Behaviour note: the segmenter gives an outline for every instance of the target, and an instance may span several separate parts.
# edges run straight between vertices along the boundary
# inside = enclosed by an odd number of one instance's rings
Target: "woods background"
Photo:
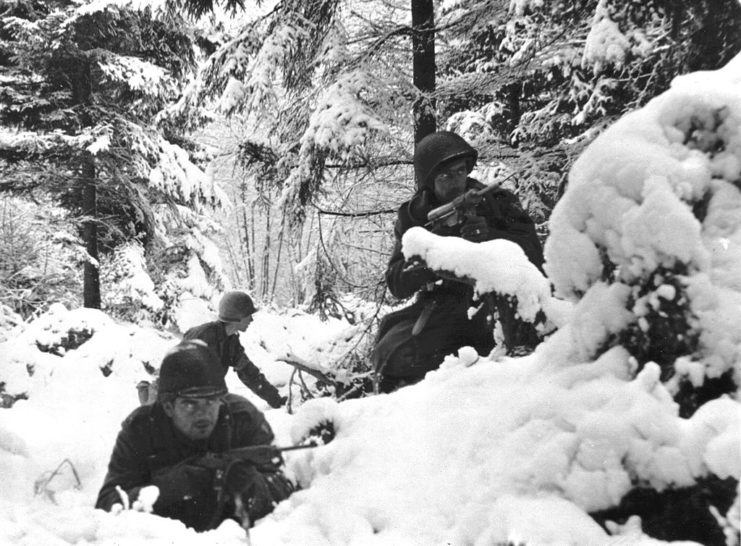
[[[549,213],[566,186],[569,167],[585,146],[616,119],[666,90],[675,75],[720,67],[741,50],[741,7],[736,0],[574,1],[527,0],[431,1],[413,0],[252,2],[196,0],[136,2],[1,0],[0,5],[0,193],[0,320],[12,323],[33,317],[53,302],[101,308],[118,317],[181,331],[177,309],[210,302],[229,286],[249,290],[264,305],[308,310],[373,322],[378,313],[353,318],[346,298],[393,306],[382,276],[391,247],[395,209],[415,190],[411,161],[415,141],[434,129],[456,130],[478,148],[481,156],[475,175],[487,184],[514,173],[510,181],[546,239]]]

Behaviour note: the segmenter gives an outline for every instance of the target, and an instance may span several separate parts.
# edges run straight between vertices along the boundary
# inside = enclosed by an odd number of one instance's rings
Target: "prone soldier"
[[[196,531],[212,529],[228,518],[234,519],[247,528],[257,519],[270,513],[276,503],[288,497],[294,487],[281,471],[279,452],[269,448],[275,435],[263,414],[247,400],[235,394],[229,394],[215,354],[202,341],[182,341],[164,357],[160,370],[156,403],[138,407],[124,421],[115,443],[104,482],[95,507],[109,511],[117,504],[125,505],[138,499],[141,490],[148,486],[157,486],[159,493],[152,507],[155,514],[179,520]],[[270,455],[248,458],[231,456],[230,452],[251,446],[262,446],[256,451]]]

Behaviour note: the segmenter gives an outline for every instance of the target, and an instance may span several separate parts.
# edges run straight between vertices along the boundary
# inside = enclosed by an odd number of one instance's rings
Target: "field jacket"
[[[256,394],[266,401],[272,408],[280,407],[282,402],[279,392],[265,377],[260,370],[246,355],[237,335],[227,335],[225,324],[220,321],[213,321],[192,328],[185,332],[183,338],[187,340],[199,339],[205,342],[218,356],[225,375],[230,367],[234,368],[241,381]]]
[[[116,488],[120,487],[127,495],[131,503],[137,499],[142,488],[151,485],[153,474],[172,467],[184,461],[208,453],[224,453],[233,448],[272,443],[274,436],[271,428],[261,412],[245,399],[230,393],[221,407],[216,427],[208,440],[194,442],[177,430],[159,402],[138,407],[123,422],[110,459],[107,473],[96,503],[96,508],[110,510],[114,504],[124,504]],[[164,505],[158,501],[154,503],[154,514],[179,520],[199,532],[216,526],[230,515],[228,509],[222,514],[214,514],[217,507],[217,491],[210,486],[204,493],[191,498],[168,502]],[[265,476],[283,483],[283,498],[293,489],[277,467],[271,466],[257,469]]]
[[[519,245],[532,263],[541,269],[544,261],[541,244],[538,239],[533,221],[521,207],[516,196],[506,189],[498,188],[487,193],[476,208],[477,215],[486,219],[489,229],[489,240],[506,239]],[[394,230],[395,236],[395,245],[386,272],[385,278],[390,291],[396,298],[405,299],[413,295],[427,283],[438,279],[425,270],[406,271],[405,259],[402,252],[401,241],[405,232],[412,227],[426,225],[428,212],[440,205],[435,199],[432,190],[424,189],[415,194],[411,200],[402,204],[398,211]],[[460,226],[442,227],[436,233],[443,236],[460,236]],[[469,177],[466,190],[484,188],[483,184]],[[449,290],[457,291],[449,281],[443,283],[435,290],[442,292]]]
[[[402,252],[402,237],[407,230],[416,226],[426,226],[428,212],[439,205],[430,189],[421,189],[414,197],[399,208],[395,228],[395,245],[386,272],[386,282],[391,293],[397,298],[404,299],[416,295],[413,305],[385,316],[381,323],[373,356],[375,370],[383,375],[418,380],[428,372],[438,367],[445,355],[453,353],[462,346],[472,346],[481,354],[486,354],[494,347],[493,326],[490,315],[496,310],[508,347],[534,343],[533,326],[519,322],[511,305],[503,297],[492,297],[490,306],[470,316],[468,310],[473,304],[473,287],[458,281],[440,278],[428,268],[410,268]],[[532,263],[541,269],[543,262],[542,249],[532,220],[520,206],[516,196],[507,190],[498,188],[487,193],[476,208],[476,214],[486,220],[488,228],[488,240],[506,239],[519,245]],[[443,226],[434,231],[440,236],[460,236],[460,226]],[[470,177],[467,182],[467,189],[479,189],[484,186]]]

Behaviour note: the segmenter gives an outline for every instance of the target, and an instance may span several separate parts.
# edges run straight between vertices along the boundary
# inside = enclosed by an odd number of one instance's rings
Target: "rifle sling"
[[[421,333],[429,320],[432,313],[437,304],[436,300],[429,300],[426,304],[415,323],[412,330],[412,335],[416,336]]]

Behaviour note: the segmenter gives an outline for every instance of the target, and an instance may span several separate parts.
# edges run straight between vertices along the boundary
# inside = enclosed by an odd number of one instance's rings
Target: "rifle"
[[[217,453],[209,452],[205,455],[199,457],[198,464],[202,466],[216,470],[223,470],[225,466],[232,462],[243,462],[253,464],[257,466],[264,466],[279,465],[282,461],[282,453],[290,451],[312,448],[319,446],[315,441],[304,445],[280,447],[267,444],[234,448],[222,453]]]
[[[500,187],[501,183],[513,177],[517,173],[513,173],[500,181],[496,181],[480,189],[470,189],[450,202],[433,209],[427,214],[427,222],[424,227],[430,229],[434,229],[441,226],[446,225],[450,226],[459,224],[466,218],[475,215],[475,208],[482,200],[486,194],[496,188]]]
[[[215,527],[223,511],[227,498],[225,481],[231,468],[236,464],[242,462],[252,464],[258,467],[272,466],[277,467],[282,461],[282,452],[318,447],[317,443],[312,442],[302,445],[279,447],[267,444],[234,448],[222,453],[209,452],[198,459],[198,465],[214,470],[214,477],[213,488],[217,496],[215,510],[208,528]],[[239,517],[242,527],[245,531],[248,544],[251,544],[249,529],[251,525],[249,513],[240,496],[234,497],[237,518]]]
[[[286,363],[294,367],[298,371],[307,373],[313,376],[318,380],[328,385],[334,385],[335,381],[326,374],[304,363],[299,361],[298,357],[293,357],[287,356],[285,357],[276,359],[277,361]]]

